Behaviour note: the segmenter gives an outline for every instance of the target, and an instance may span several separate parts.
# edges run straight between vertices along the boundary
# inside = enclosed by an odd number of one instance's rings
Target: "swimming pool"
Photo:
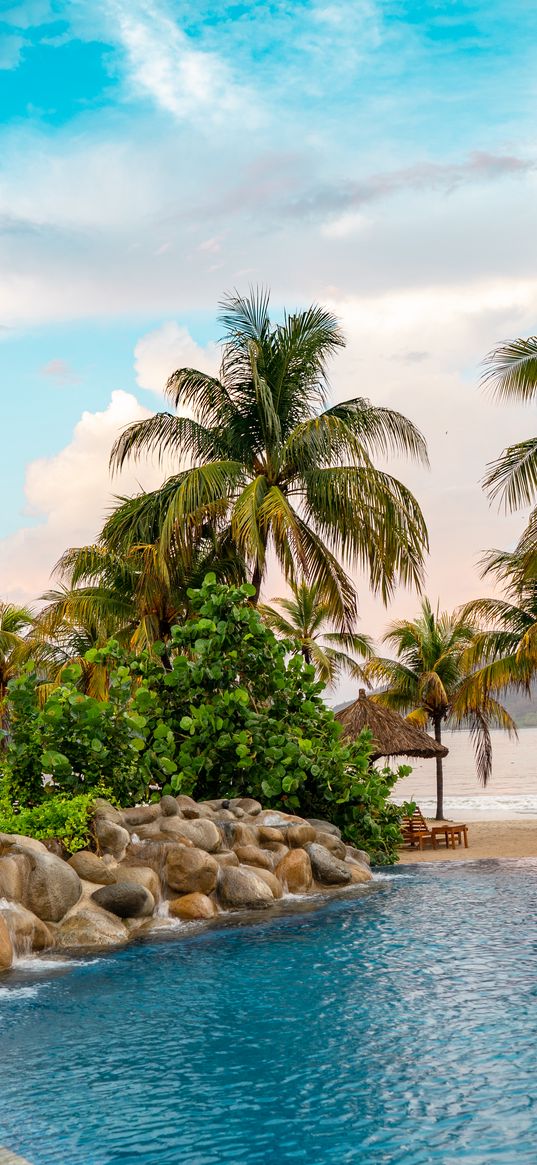
[[[337,899],[317,910],[202,934],[184,941],[140,947],[65,968],[60,975],[4,980],[0,992],[0,1142],[38,1165],[275,1165],[286,1162],[313,1165],[460,1165],[529,1165],[537,1155],[537,860],[409,866],[394,872],[353,899]]]

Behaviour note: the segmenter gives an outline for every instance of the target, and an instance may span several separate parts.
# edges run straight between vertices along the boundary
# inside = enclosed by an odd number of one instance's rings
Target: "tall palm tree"
[[[383,640],[395,649],[396,659],[375,657],[366,667],[367,675],[387,686],[374,697],[387,706],[406,714],[408,719],[424,728],[431,722],[437,743],[442,743],[442,726],[454,728],[468,727],[474,744],[477,774],[482,783],[486,785],[492,770],[491,727],[499,727],[516,734],[516,726],[505,709],[475,681],[473,669],[468,663],[468,653],[472,648],[477,627],[460,615],[434,610],[426,597],[422,602],[420,616],[415,620],[392,623]],[[437,800],[436,819],[443,820],[443,759],[440,755],[436,760]]]
[[[297,650],[301,652],[306,662],[314,665],[319,679],[326,685],[333,686],[344,672],[357,679],[363,679],[363,668],[354,656],[370,657],[372,653],[372,642],[367,636],[333,629],[330,603],[317,582],[311,586],[303,581],[291,585],[292,598],[278,598],[271,600],[278,604],[281,611],[269,605],[261,605],[258,610],[266,622],[278,635],[295,643]]]
[[[29,607],[0,601],[0,729],[4,733],[7,728],[5,705],[8,684],[17,674],[20,668],[29,657],[29,638],[35,617]],[[0,736],[0,747],[4,738]]]
[[[491,388],[497,399],[526,403],[534,401],[537,396],[537,335],[524,339],[517,339],[498,346],[488,355],[485,362],[484,383]],[[537,492],[537,437],[532,437],[506,448],[498,459],[490,464],[484,482],[484,487],[492,499],[499,498],[507,510],[514,510],[534,503]]]
[[[426,445],[418,429],[402,415],[358,397],[327,409],[329,360],[346,343],[335,316],[317,305],[291,315],[275,326],[269,318],[269,296],[263,291],[252,291],[248,298],[235,294],[225,299],[220,316],[225,334],[219,378],[186,367],[171,374],[164,393],[181,415],[163,412],[129,426],[114,444],[110,464],[117,471],[128,459],[154,453],[161,461],[171,454],[177,461],[177,472],[159,489],[136,500],[118,519],[120,525],[159,521],[161,546],[166,548],[178,531],[198,527],[213,510],[229,521],[232,539],[249,566],[257,600],[266,571],[267,555],[272,548],[287,580],[303,576],[309,584],[318,583],[330,598],[333,613],[342,627],[351,628],[356,615],[356,592],[344,566],[360,565],[366,569],[373,589],[387,599],[397,581],[420,584],[427,534],[423,515],[413,495],[399,480],[376,467],[372,457],[395,451],[426,462]],[[111,516],[108,534],[113,535],[116,519]]]

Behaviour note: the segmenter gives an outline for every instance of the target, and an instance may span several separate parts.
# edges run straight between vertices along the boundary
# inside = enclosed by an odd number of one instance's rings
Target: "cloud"
[[[94,540],[117,494],[139,493],[140,488],[154,489],[162,479],[163,471],[145,465],[129,468],[112,481],[107,464],[113,442],[125,424],[151,416],[150,411],[142,407],[134,396],[123,391],[114,391],[107,409],[99,412],[84,412],[68,445],[51,457],[39,459],[29,464],[26,475],[25,492],[27,513],[36,519],[36,524],[22,528],[13,535],[0,542],[0,558],[2,562],[2,598],[33,601],[48,587],[51,569],[67,546],[83,545]]]
[[[169,321],[158,328],[148,333],[137,342],[135,349],[135,362],[136,380],[140,387],[161,394],[170,375],[177,369],[183,367],[192,367],[217,376],[219,367],[219,354],[217,346],[211,343],[205,347],[201,347],[194,341],[185,327],[174,321]]]
[[[24,37],[15,34],[11,35],[3,34],[0,38],[0,70],[11,70],[17,68],[21,61],[24,48],[28,45]]]
[[[246,91],[234,81],[229,68],[215,53],[197,48],[179,26],[163,5],[149,0],[115,0],[107,7],[128,62],[128,81],[133,95],[150,97],[156,105],[180,121],[207,118],[220,121],[234,114],[246,115],[253,101]]]
[[[80,382],[80,377],[74,369],[66,361],[61,358],[52,359],[39,369],[41,375],[61,384],[72,384]]]

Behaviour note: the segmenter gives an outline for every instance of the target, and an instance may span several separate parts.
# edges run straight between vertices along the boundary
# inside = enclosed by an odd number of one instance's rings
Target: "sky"
[[[479,387],[481,359],[500,340],[535,333],[537,316],[536,147],[537,7],[529,0],[267,0],[249,3],[201,0],[0,0],[0,387],[2,450],[0,461],[0,596],[34,602],[50,583],[51,569],[66,546],[92,542],[115,496],[154,486],[161,478],[155,465],[140,465],[111,481],[108,471],[109,450],[122,425],[162,407],[161,389],[170,371],[186,363],[214,370],[218,363],[217,305],[224,292],[261,283],[270,287],[274,313],[320,301],[339,315],[349,343],[330,370],[333,400],[361,394],[407,413],[423,431],[430,447],[430,471],[394,461],[390,467],[416,492],[429,523],[431,547],[426,589],[446,609],[486,591],[476,565],[487,547],[513,545],[525,515],[507,516],[490,507],[479,486],[487,464],[509,443],[533,433],[532,410],[494,403]],[[378,637],[390,619],[415,615],[418,596],[400,589],[387,612],[360,579],[362,629]],[[266,598],[282,591],[275,572],[267,580]]]

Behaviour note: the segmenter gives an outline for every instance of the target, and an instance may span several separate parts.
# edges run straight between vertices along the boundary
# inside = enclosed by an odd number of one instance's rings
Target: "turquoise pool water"
[[[12,977],[0,990],[0,1142],[38,1165],[275,1165],[286,1162],[313,1165],[529,1165],[537,1159],[537,861],[405,867],[352,900],[336,900],[316,911],[203,934],[185,941],[134,948],[66,968],[59,975]]]

